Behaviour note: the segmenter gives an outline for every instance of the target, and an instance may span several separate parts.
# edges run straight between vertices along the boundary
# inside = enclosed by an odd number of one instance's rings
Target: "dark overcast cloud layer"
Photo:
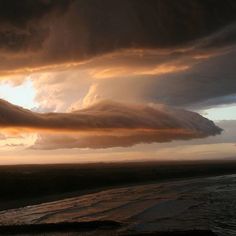
[[[2,71],[5,65],[5,70],[23,67],[28,67],[75,60],[82,60],[86,58],[123,48],[152,48],[184,46],[188,43],[210,35],[235,21],[236,2],[233,0],[217,1],[213,0],[180,0],[176,1],[168,0],[117,0],[113,1],[107,0],[76,0],[72,1],[64,0],[55,1],[49,0],[41,0],[31,1],[27,0],[17,1],[11,0],[9,1],[1,1],[0,6],[0,49],[6,53],[20,53],[22,57],[20,62],[12,60],[9,55],[5,55],[2,59]],[[232,35],[229,37],[231,30],[226,31],[227,37],[219,38],[215,41],[207,41],[201,46],[207,48],[232,43]]]
[[[12,0],[6,1],[4,0],[0,2],[0,43],[2,51],[8,51],[14,53],[18,51],[27,51],[31,50],[33,51],[37,50],[41,48],[43,43],[50,34],[49,26],[42,24],[42,18],[51,14],[58,11],[62,14],[71,1],[57,0],[37,0],[33,1],[29,0],[24,0],[20,1]]]
[[[68,31],[57,40],[57,44],[65,43],[66,51],[72,52],[72,50],[90,55],[100,54],[105,52],[122,48],[139,47],[137,48],[169,47],[177,46],[187,42],[201,38],[210,34],[224,26],[229,24],[236,20],[235,12],[236,8],[236,1],[229,0],[225,2],[208,0],[201,1],[199,0],[190,1],[186,0],[175,1],[169,0],[131,0],[121,1],[99,0],[79,0],[74,2],[68,12],[68,21],[64,24]],[[56,29],[58,24],[54,24]]]

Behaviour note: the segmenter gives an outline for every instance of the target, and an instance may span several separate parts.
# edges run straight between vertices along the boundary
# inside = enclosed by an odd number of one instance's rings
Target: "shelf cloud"
[[[11,104],[1,99],[0,104],[1,117],[0,115],[0,126],[4,128],[10,127],[43,129],[77,131],[82,131],[110,129],[173,129],[187,129],[215,135],[219,130],[214,124],[214,123],[194,112],[171,108],[165,108],[165,106],[155,107],[155,106],[124,104],[115,102],[104,101],[83,109],[69,113],[36,113]]]
[[[39,133],[39,138],[35,143],[34,148],[44,148],[48,149],[59,148],[83,148],[87,147],[94,148],[101,148],[123,146],[131,146],[138,143],[165,142],[178,139],[188,139],[205,137],[222,133],[221,129],[209,120],[196,113],[184,110],[167,107],[163,105],[151,105],[129,104],[120,103],[112,101],[104,101],[80,110],[69,113],[36,113],[11,104],[2,100],[0,102],[0,126],[4,128],[24,130],[24,129],[31,130]],[[52,136],[49,131],[55,131]]]

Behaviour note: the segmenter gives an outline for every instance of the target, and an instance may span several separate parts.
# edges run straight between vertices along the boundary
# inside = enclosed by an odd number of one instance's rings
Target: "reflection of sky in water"
[[[177,181],[168,182],[156,184],[143,185],[114,189],[104,191],[96,193],[33,206],[12,210],[0,212],[0,220],[1,224],[11,224],[56,223],[66,221],[80,221],[109,220],[118,221],[126,224],[126,229],[141,231],[175,230],[210,229],[224,236],[233,236],[236,231],[236,217],[235,213],[236,201],[236,188],[235,175],[224,176]]]

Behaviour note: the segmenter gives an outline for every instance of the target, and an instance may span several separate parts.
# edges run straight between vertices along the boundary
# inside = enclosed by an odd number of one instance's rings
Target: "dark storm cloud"
[[[165,0],[128,0],[124,1],[96,0],[78,0],[73,2],[63,20],[56,20],[53,24],[51,34],[48,43],[48,56],[60,61],[65,59],[74,60],[79,60],[126,48],[170,48],[195,44],[199,40],[215,33],[219,31],[223,28],[233,23],[236,19],[235,13],[236,9],[236,2],[231,0],[225,2],[208,0],[203,1],[197,0],[192,1],[184,0],[177,1]],[[213,37],[199,46],[205,48],[210,48],[217,44],[224,46],[232,43],[231,34],[231,29],[218,35],[215,42]]]
[[[198,64],[189,71],[169,76],[164,76],[159,80],[153,80],[149,85],[147,90],[148,92],[144,96],[151,98],[156,101],[163,102],[170,105],[185,106],[205,107],[221,104],[236,103],[236,72],[235,68],[236,62],[236,52],[234,49],[232,52],[222,56],[214,58],[208,61]],[[182,86],[174,86],[177,81]]]
[[[234,45],[236,41],[236,24],[235,22],[227,26],[221,30],[205,38],[201,41],[199,42],[198,49],[202,49],[219,48],[226,46]]]
[[[13,52],[24,50],[33,50],[33,51],[37,50],[41,47],[43,42],[47,36],[49,34],[48,33],[47,29],[39,29],[35,30],[34,28],[29,28],[22,32],[22,31],[15,29],[9,29],[11,28],[5,29],[0,31],[0,45],[4,45],[2,50],[5,50]]]
[[[2,0],[0,3],[0,17],[1,23],[5,23],[19,27],[25,26],[31,21],[35,19],[38,19],[51,11],[52,9],[59,8],[64,9],[62,8],[66,6],[72,1],[64,0],[20,0],[22,1],[14,0]]]
[[[33,51],[38,50],[38,49],[49,35],[49,25],[42,25],[41,19],[46,16],[56,11],[60,11],[62,13],[71,1],[59,0],[24,0],[20,1],[14,0],[2,0],[0,3],[0,48],[4,50],[16,53],[16,52],[29,49]]]
[[[59,61],[76,60],[82,60],[86,58],[124,48],[149,48],[172,47],[183,45],[210,35],[235,21],[236,2],[232,0],[221,1],[205,0],[131,0],[112,1],[108,0],[76,0],[72,1],[64,0],[34,0],[36,1],[27,0],[17,1],[10,0],[0,2],[0,48],[9,51],[15,52],[29,49],[36,52],[43,45],[43,54],[42,58],[30,58],[31,62],[35,60],[35,64],[46,63],[54,63]],[[228,40],[221,40],[221,44],[227,44]],[[54,12],[59,9],[59,14],[55,15]]]
[[[173,106],[197,108],[204,108],[216,105],[225,104],[231,104],[236,102],[236,49],[232,48],[229,52],[208,59],[198,60],[191,64],[191,58],[186,57],[177,64],[174,60],[173,65],[177,65],[176,69],[180,68],[182,62],[185,65],[190,65],[189,69],[181,71],[176,70],[172,73],[160,74],[155,74],[131,75],[131,72],[127,75],[97,82],[96,86],[93,92],[88,94],[86,99],[92,100],[100,95],[101,99],[110,98],[121,100],[130,100],[143,101],[157,103],[162,103]],[[137,71],[142,67],[140,66],[133,70]],[[128,88],[130,93],[123,93]],[[145,71],[150,72],[151,68]]]
[[[235,14],[236,6],[235,1],[230,0],[226,1],[202,0],[180,0],[176,1],[170,0],[131,0],[121,1],[99,0],[89,0],[85,1],[77,1],[75,5],[79,12],[78,17],[82,17],[84,23],[89,32],[90,50],[93,51],[120,48],[136,46],[139,47],[150,47],[177,46],[181,44],[207,36],[212,33],[233,22],[236,18]]]

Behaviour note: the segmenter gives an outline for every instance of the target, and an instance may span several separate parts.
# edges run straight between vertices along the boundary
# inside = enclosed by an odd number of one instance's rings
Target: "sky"
[[[11,164],[110,162],[162,160],[203,160],[236,159],[236,14],[236,2],[232,0],[219,1],[215,0],[86,0],[12,0],[0,1],[0,165]]]

